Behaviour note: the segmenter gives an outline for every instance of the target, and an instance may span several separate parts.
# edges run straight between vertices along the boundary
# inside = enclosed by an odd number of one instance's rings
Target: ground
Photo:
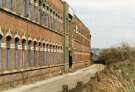
[[[61,92],[62,90],[63,85],[68,85],[68,89],[71,89],[76,87],[78,81],[79,82],[83,82],[81,83],[85,84],[92,78],[90,77],[94,77],[96,73],[103,70],[105,66],[101,65],[91,65],[91,66],[77,71],[73,73],[69,73],[65,74],[52,78],[51,78],[47,80],[41,81],[34,84],[26,85],[18,88],[12,89],[5,91],[2,92]]]

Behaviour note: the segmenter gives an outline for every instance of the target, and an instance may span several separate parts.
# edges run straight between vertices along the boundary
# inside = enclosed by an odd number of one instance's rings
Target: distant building
[[[74,13],[67,3],[60,0],[0,0],[0,82],[1,86],[9,85],[9,86],[28,83],[38,80],[42,80],[50,76],[54,76],[66,71],[69,69],[76,69],[88,66],[90,64],[91,58],[90,50],[91,46],[90,41],[91,43],[91,35],[89,30]]]

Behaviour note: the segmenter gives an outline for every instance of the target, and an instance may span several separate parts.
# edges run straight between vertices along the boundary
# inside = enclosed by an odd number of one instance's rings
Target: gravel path
[[[2,92],[61,92],[62,90],[62,85],[66,84],[67,86],[68,84],[69,89],[71,89],[75,87],[78,81],[82,81],[83,83],[87,83],[90,79],[90,78],[94,76],[96,72],[102,71],[104,68],[104,66],[102,65],[92,65],[92,66],[79,70],[73,73],[69,73],[65,74],[52,78],[50,78],[50,79],[35,83],[35,84],[26,85],[21,87],[5,91]]]

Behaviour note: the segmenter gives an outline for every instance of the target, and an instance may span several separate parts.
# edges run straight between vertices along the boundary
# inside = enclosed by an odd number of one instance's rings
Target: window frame
[[[48,43],[46,46],[46,63],[48,66],[49,62],[48,64],[49,60],[49,56],[48,58],[49,54],[48,51],[49,53],[48,49],[49,45]]]
[[[7,36],[6,39],[6,69],[10,69],[10,45],[11,41],[10,40],[12,39],[8,38],[10,36]]]
[[[25,52],[26,40],[24,39],[22,39],[22,64],[24,67],[25,63]]]
[[[15,43],[14,54],[14,68],[16,69],[18,65],[18,51],[19,39],[17,38],[16,37],[14,43],[15,41],[14,45]]]
[[[4,35],[0,34],[0,71],[2,68],[2,40],[3,36]]]
[[[20,8],[21,1],[19,0],[17,0],[17,14],[20,15],[21,13],[21,6]]]
[[[32,41],[30,39],[28,42],[28,63],[30,67],[32,64],[31,60],[32,58],[32,49],[31,51]]]
[[[33,57],[34,61],[34,66],[36,66],[37,62],[37,53],[36,46],[37,42],[35,41],[34,40],[33,46],[34,58]]]
[[[42,63],[44,66],[45,62],[45,57],[46,59],[45,55],[46,57],[45,52],[45,43],[43,43],[42,49],[43,47],[43,52],[42,59],[43,59]]]

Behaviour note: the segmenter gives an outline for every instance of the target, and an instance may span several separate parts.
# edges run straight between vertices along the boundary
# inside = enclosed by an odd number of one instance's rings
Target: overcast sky
[[[89,29],[91,29],[92,37],[92,47],[97,48],[105,48],[117,45],[122,42],[124,41],[133,44],[135,43],[135,0],[66,0],[71,6],[74,10],[77,16],[79,16],[82,21],[86,24]]]

